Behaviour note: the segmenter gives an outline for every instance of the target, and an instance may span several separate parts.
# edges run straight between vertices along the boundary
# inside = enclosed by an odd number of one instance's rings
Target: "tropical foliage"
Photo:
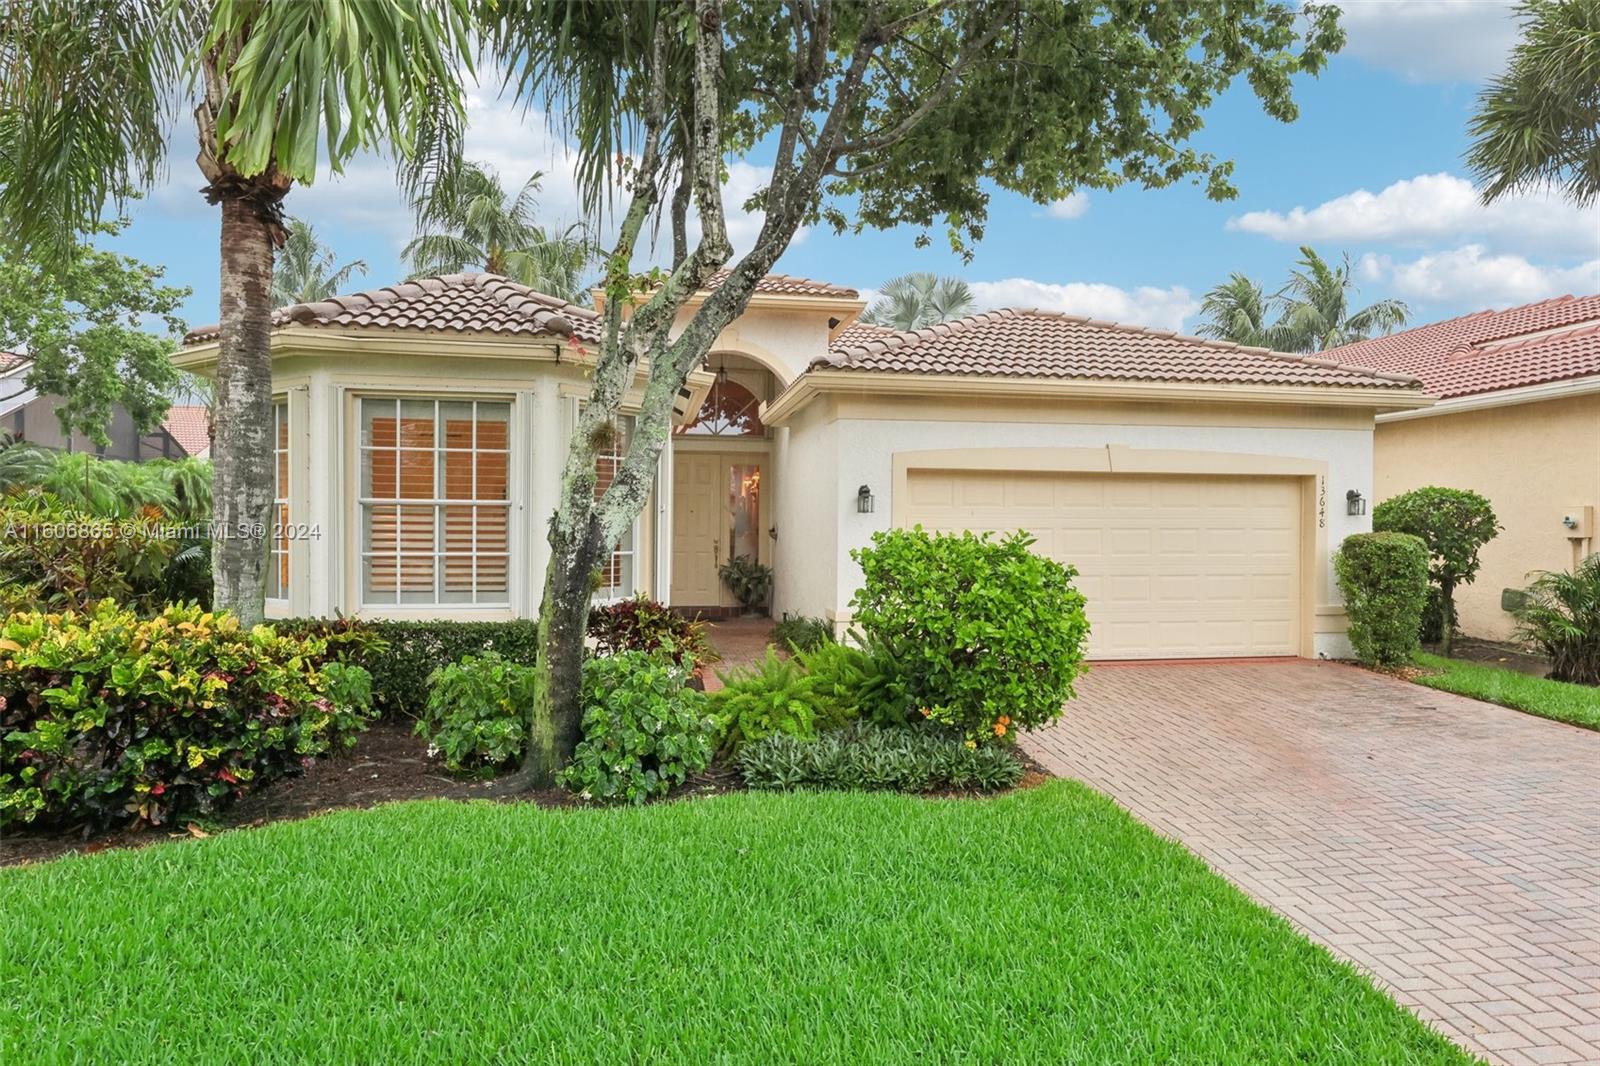
[[[367,274],[367,263],[359,259],[340,265],[334,252],[319,240],[311,224],[299,218],[291,218],[287,220],[285,242],[276,255],[272,280],[272,302],[277,306],[320,301],[344,291],[353,277]]]
[[[1590,556],[1572,571],[1540,573],[1529,589],[1529,600],[1515,612],[1519,627],[1519,636],[1537,646],[1551,661],[1551,677],[1556,680],[1600,686],[1600,554]]]
[[[1456,628],[1455,589],[1474,580],[1481,564],[1480,550],[1502,530],[1489,501],[1477,492],[1433,486],[1415,489],[1384,501],[1373,509],[1373,528],[1377,531],[1408,533],[1421,539],[1430,553],[1429,577],[1439,601],[1441,652],[1448,657]]]
[[[701,667],[716,661],[719,657],[706,634],[704,623],[682,617],[665,605],[642,596],[593,607],[590,614],[588,632],[598,654],[607,655],[629,651],[662,652],[692,672],[698,673]]]
[[[1311,248],[1302,245],[1300,258],[1285,285],[1269,296],[1260,285],[1239,272],[1206,293],[1200,308],[1204,320],[1197,330],[1200,335],[1245,345],[1267,347],[1282,351],[1313,352],[1348,344],[1404,326],[1410,313],[1405,302],[1385,298],[1358,310],[1351,308],[1351,298],[1356,288],[1348,255],[1338,264],[1330,264]]]
[[[964,280],[925,272],[915,272],[899,276],[885,283],[872,304],[862,316],[863,321],[903,331],[912,331],[965,316],[971,312],[974,302],[972,291]]]
[[[1600,197],[1600,66],[1600,4],[1594,0],[1523,0],[1516,10],[1522,22],[1522,37],[1512,51],[1505,70],[1482,91],[1468,128],[1473,140],[1466,161],[1481,187],[1485,201],[1544,186],[1556,186],[1575,204],[1590,204]]]
[[[581,297],[585,271],[594,255],[580,225],[559,232],[536,223],[537,200],[542,174],[534,173],[514,195],[508,191],[494,171],[480,163],[466,162],[458,170],[446,174],[412,204],[420,232],[402,251],[416,276],[458,272],[470,267],[506,276],[538,291],[573,302]]]
[[[153,430],[165,415],[179,376],[169,359],[186,327],[176,312],[191,290],[163,284],[165,269],[95,247],[89,238],[78,236],[69,259],[63,262],[0,247],[0,350],[27,352],[30,362],[25,373],[0,390],[0,401],[31,393],[62,398],[56,412],[64,433],[81,433],[102,446],[110,443],[106,431],[116,406],[124,407],[141,433]],[[126,225],[126,219],[94,225],[90,236],[114,236]],[[147,332],[143,323],[161,323],[164,333]]]
[[[193,606],[171,606],[150,620],[107,601],[84,613],[16,613],[0,626],[0,826],[18,822],[101,827],[134,821],[160,825],[183,816],[209,813],[272,778],[298,771],[307,757],[347,750],[366,723],[370,702],[369,682],[360,667],[324,661],[325,644],[279,635],[269,627],[242,629],[235,618]]]
[[[324,149],[335,172],[356,153],[386,145],[408,161],[407,171],[421,184],[437,177],[440,162],[457,154],[464,113],[461,82],[475,55],[468,0],[391,0],[382,4],[170,3],[165,0],[17,0],[0,11],[0,234],[41,262],[66,263],[74,257],[76,235],[97,223],[106,204],[122,205],[132,191],[149,188],[164,172],[179,115],[196,120],[203,194],[221,213],[219,391],[229,402],[218,406],[213,450],[217,520],[231,528],[260,529],[263,535],[219,538],[215,550],[216,601],[253,623],[264,611],[265,538],[273,500],[269,334],[273,251],[285,239],[281,202],[293,184],[314,181]],[[180,107],[179,86],[192,86],[198,99]]]
[[[430,740],[430,752],[439,755],[447,768],[455,772],[476,771],[490,772],[520,757],[526,743],[525,724],[520,710],[531,698],[536,676],[531,668],[508,661],[491,651],[438,667],[429,678],[426,710],[417,720],[414,732]]]
[[[64,505],[105,520],[152,516],[189,522],[202,521],[210,516],[212,508],[210,463],[203,459],[153,460],[139,463],[104,459],[85,453],[62,452],[23,443],[0,447],[0,491],[38,489],[50,493]]]

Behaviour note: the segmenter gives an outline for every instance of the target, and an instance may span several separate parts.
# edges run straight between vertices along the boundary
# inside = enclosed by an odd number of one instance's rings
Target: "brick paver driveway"
[[[1046,766],[1107,792],[1153,828],[1186,844],[1241,888],[1377,978],[1401,1001],[1468,1048],[1504,1063],[1600,1063],[1600,735],[1335,664],[1284,662],[1225,665],[1101,665],[1088,674],[1062,722],[1024,742]]]

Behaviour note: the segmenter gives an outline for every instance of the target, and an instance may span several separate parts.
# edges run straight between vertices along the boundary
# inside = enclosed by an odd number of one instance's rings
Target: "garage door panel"
[[[1025,528],[1037,538],[1036,551],[1078,568],[1077,588],[1086,596],[1091,624],[1090,655],[1097,658],[1195,657],[1297,654],[1300,629],[1300,498],[1298,482],[1282,478],[1155,477],[1083,474],[912,471],[907,479],[908,523],[939,531],[967,529],[1005,532]]]

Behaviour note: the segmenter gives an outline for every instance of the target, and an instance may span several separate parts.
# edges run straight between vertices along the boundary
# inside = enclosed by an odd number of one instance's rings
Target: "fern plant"
[[[816,679],[796,660],[781,658],[770,645],[762,662],[718,674],[725,687],[710,696],[710,710],[716,725],[719,752],[732,755],[749,742],[779,733],[803,739],[813,738],[820,728],[840,721],[841,709],[818,692]]]

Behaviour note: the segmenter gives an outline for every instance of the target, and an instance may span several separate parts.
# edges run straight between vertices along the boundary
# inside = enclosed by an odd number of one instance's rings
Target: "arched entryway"
[[[711,354],[707,367],[716,377],[698,413],[675,430],[673,441],[670,604],[717,614],[738,606],[720,577],[720,568],[734,558],[745,557],[770,567],[773,553],[770,512],[772,465],[771,434],[760,418],[760,407],[782,388],[772,371],[750,356],[729,351]]]

